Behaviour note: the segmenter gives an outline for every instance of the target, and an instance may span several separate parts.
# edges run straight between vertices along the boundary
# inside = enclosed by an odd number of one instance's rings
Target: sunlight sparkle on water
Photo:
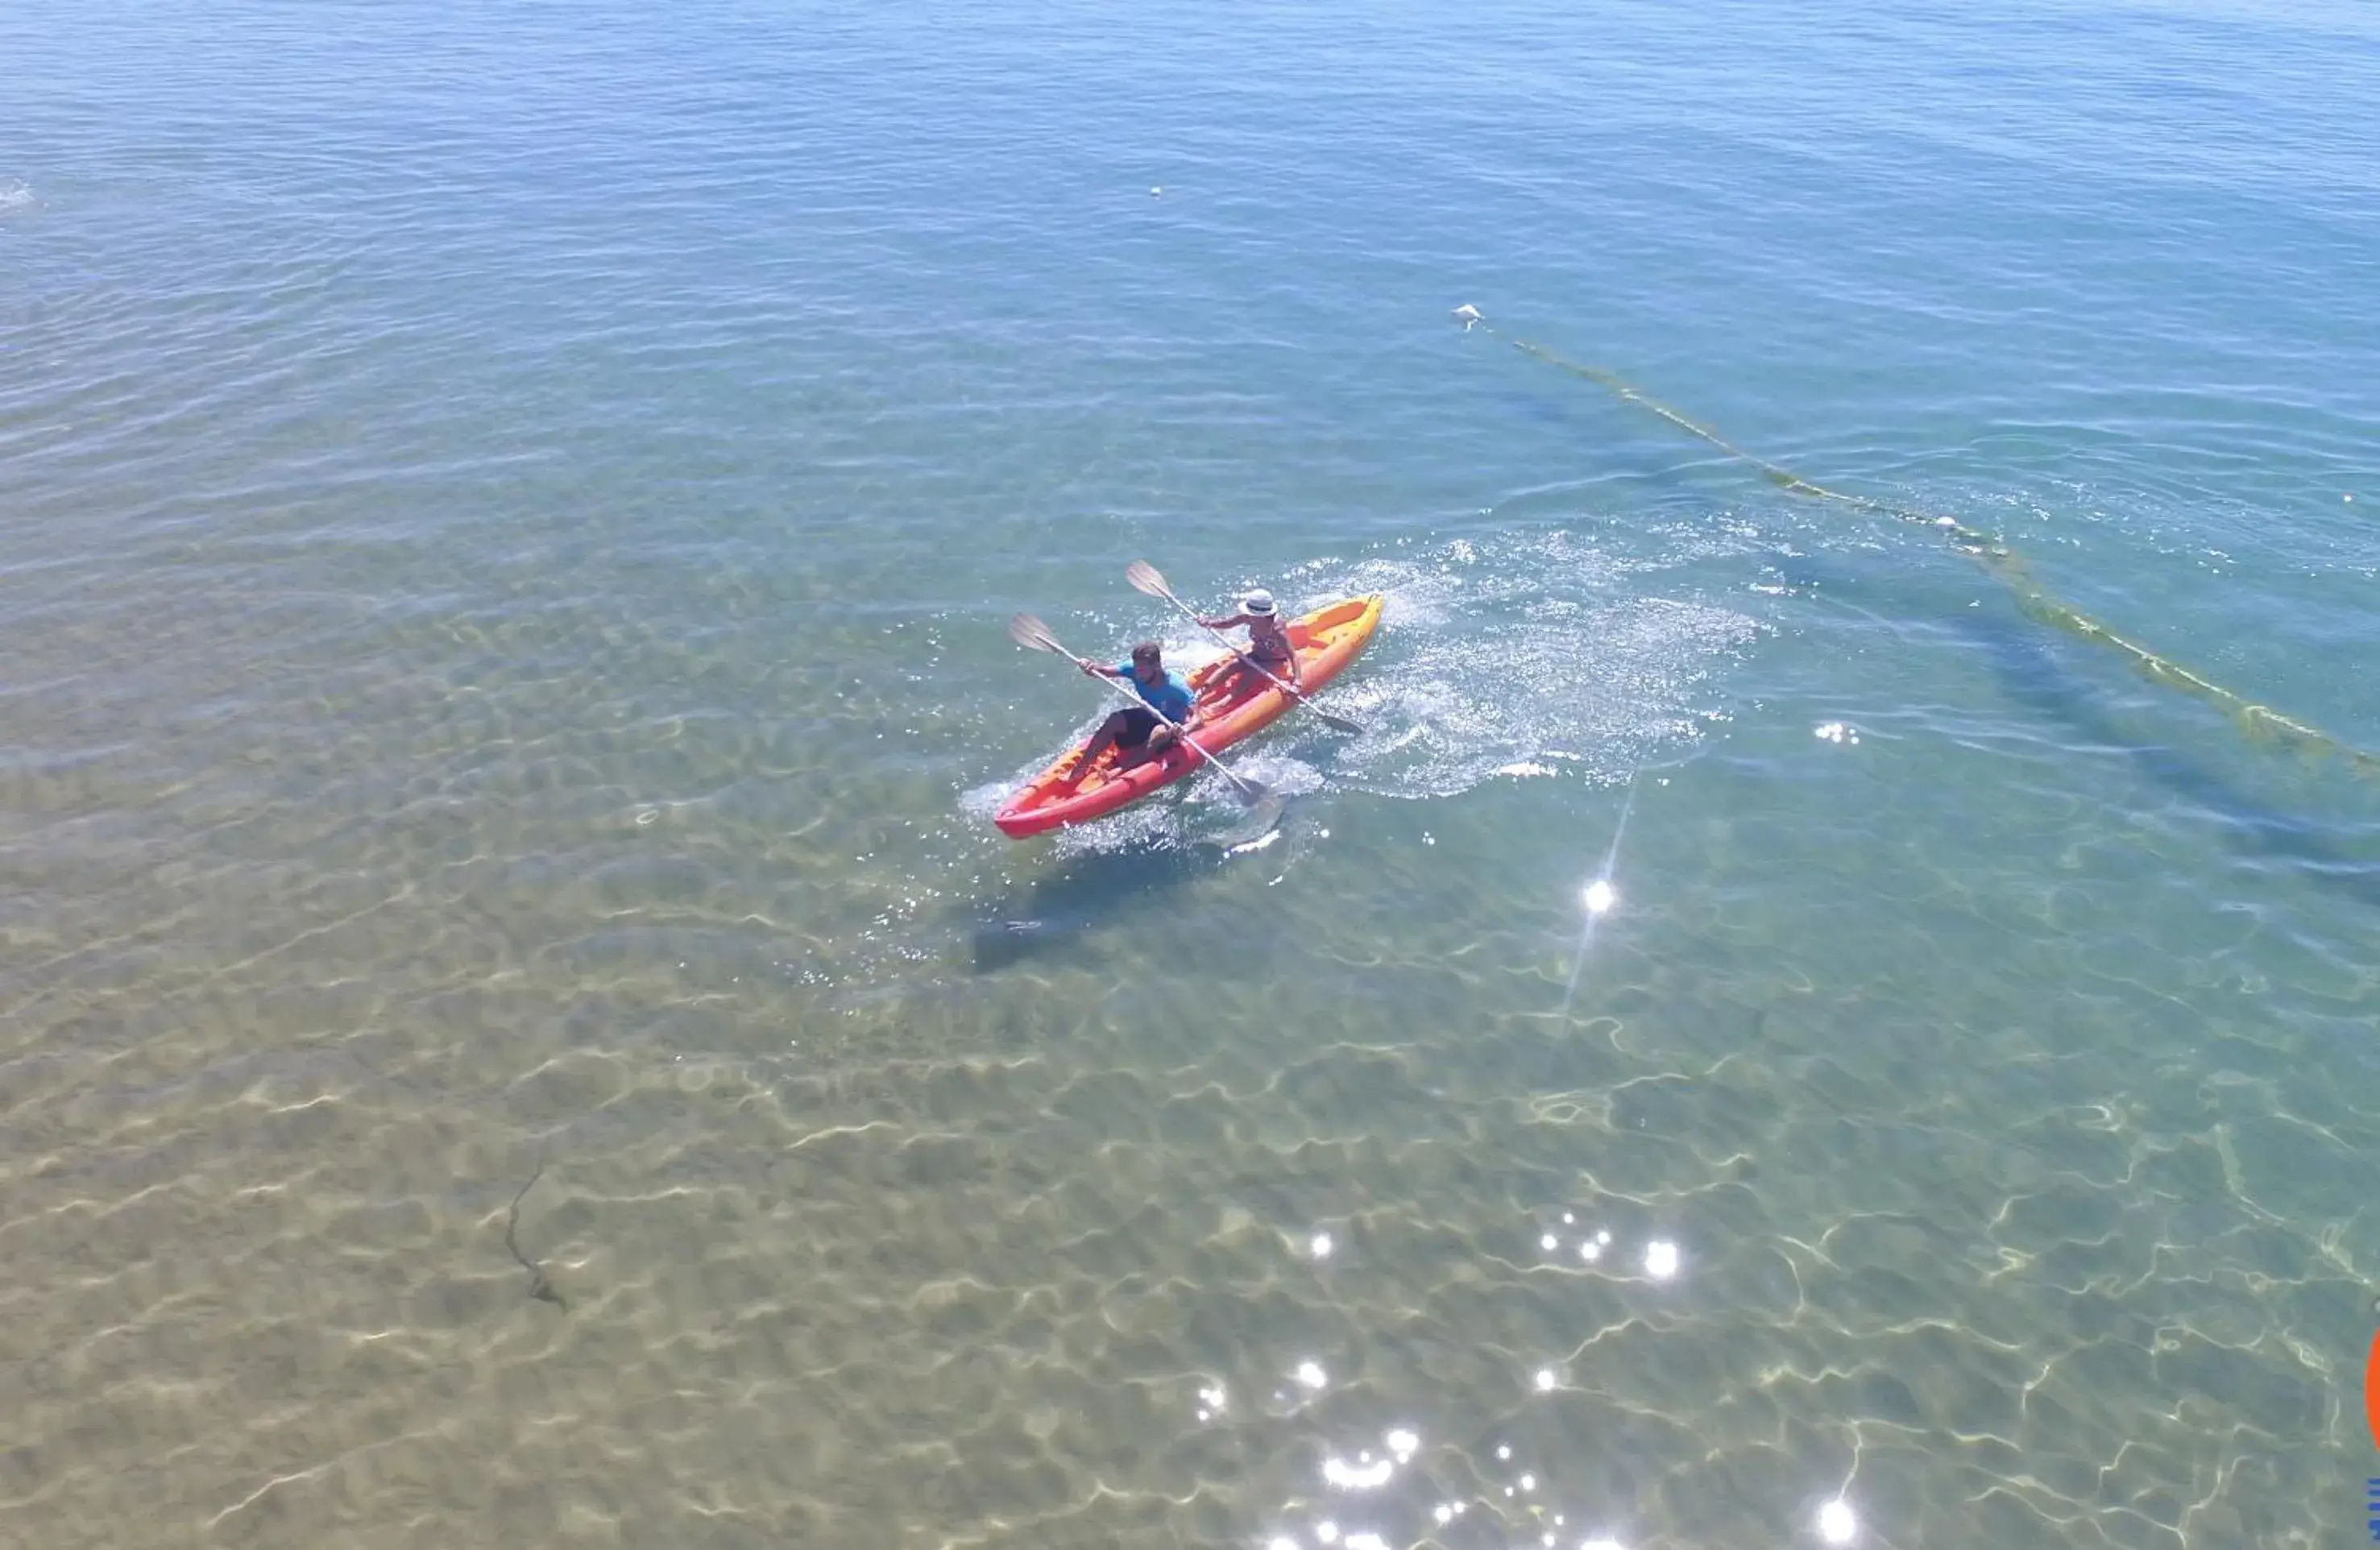
[[[1817,1516],[1817,1528],[1822,1540],[1830,1544],[1848,1544],[1853,1540],[1858,1529],[1856,1515],[1847,1503],[1839,1498],[1822,1505]]]
[[[1311,1256],[1318,1260],[1328,1258],[1333,1251],[1334,1243],[1331,1235],[1327,1232],[1316,1232],[1310,1240],[1308,1247]]]
[[[1336,1457],[1325,1459],[1323,1472],[1327,1483],[1338,1490],[1361,1491],[1374,1489],[1385,1483],[1394,1475],[1395,1464],[1388,1459],[1371,1460],[1367,1454],[1363,1462],[1352,1464]]]
[[[1538,1392],[1550,1392],[1556,1386],[1558,1380],[1556,1373],[1550,1368],[1537,1370],[1534,1377],[1534,1386]]]
[[[1328,1379],[1327,1373],[1319,1363],[1309,1360],[1300,1363],[1294,1371],[1293,1376],[1300,1385],[1310,1389],[1319,1389],[1327,1385]]]
[[[1586,885],[1584,894],[1584,904],[1590,915],[1599,915],[1609,911],[1616,903],[1617,893],[1608,879],[1598,878]]]
[[[1647,1244],[1644,1257],[1644,1267],[1647,1275],[1657,1280],[1667,1280],[1678,1272],[1680,1258],[1676,1243],[1667,1241],[1655,1241]]]

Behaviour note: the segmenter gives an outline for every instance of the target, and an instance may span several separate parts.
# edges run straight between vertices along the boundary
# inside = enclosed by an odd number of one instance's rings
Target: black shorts
[[[1117,713],[1121,720],[1115,739],[1119,747],[1135,748],[1144,745],[1161,721],[1154,711],[1145,707],[1129,707]]]

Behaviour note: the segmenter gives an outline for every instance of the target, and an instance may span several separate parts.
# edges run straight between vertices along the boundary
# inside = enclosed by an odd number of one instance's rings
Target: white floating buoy
[[[1453,309],[1452,316],[1463,322],[1464,329],[1467,333],[1472,326],[1485,321],[1475,306],[1464,304]]]

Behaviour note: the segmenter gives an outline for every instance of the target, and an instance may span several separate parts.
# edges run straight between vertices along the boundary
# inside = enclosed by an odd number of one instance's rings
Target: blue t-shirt
[[[1170,671],[1164,672],[1161,680],[1152,686],[1135,675],[1131,661],[1118,664],[1123,678],[1147,704],[1168,721],[1177,723],[1186,721],[1192,710],[1193,697],[1185,684]]]

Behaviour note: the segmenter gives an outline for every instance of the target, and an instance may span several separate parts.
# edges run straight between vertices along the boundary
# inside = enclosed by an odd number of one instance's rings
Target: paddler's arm
[[[1177,722],[1162,709],[1152,705],[1152,708],[1167,725],[1173,727],[1177,733],[1194,733],[1203,724],[1205,708],[1193,690],[1187,708]]]

